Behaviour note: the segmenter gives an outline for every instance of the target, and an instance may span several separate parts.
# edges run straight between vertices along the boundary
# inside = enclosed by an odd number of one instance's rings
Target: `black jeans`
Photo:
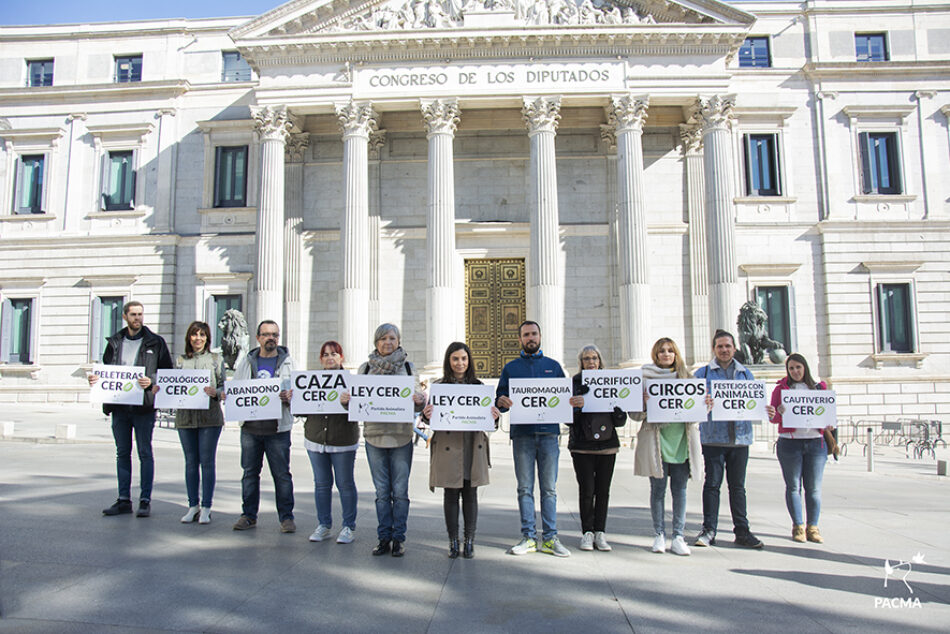
[[[702,445],[705,468],[705,478],[702,495],[703,507],[703,530],[716,532],[718,524],[720,497],[720,490],[724,473],[728,484],[730,508],[733,520],[735,535],[748,535],[750,531],[746,512],[747,508],[746,501],[745,481],[749,450],[748,446],[725,447]]]
[[[608,511],[609,493],[617,454],[585,454],[572,452],[572,458],[579,490],[579,505],[583,532],[605,532],[605,525]]]
[[[464,519],[464,539],[473,539],[476,528],[478,508],[477,501],[477,487],[473,487],[470,480],[463,480],[463,488],[444,488],[444,511],[446,527],[450,540],[458,540],[459,530],[459,496],[462,500],[462,512]]]

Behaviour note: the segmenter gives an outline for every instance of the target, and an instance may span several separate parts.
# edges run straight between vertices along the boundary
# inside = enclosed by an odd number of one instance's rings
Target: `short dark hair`
[[[212,342],[210,327],[206,322],[198,321],[193,321],[188,327],[186,331],[185,342],[185,357],[191,358],[196,354],[202,353],[210,349]],[[200,331],[206,335],[206,343],[204,350],[194,350],[191,341],[192,335]]]
[[[256,335],[260,337],[262,325],[271,324],[277,326],[279,331],[279,325],[276,321],[267,319],[268,320],[263,320],[257,325]]]
[[[144,307],[142,303],[136,300],[132,300],[124,304],[123,311],[123,315],[128,315],[130,309],[136,306],[141,307],[144,312]]]
[[[537,327],[539,334],[542,332],[540,326],[537,322],[530,320],[525,320],[520,324],[518,329],[519,337],[521,336],[521,332],[523,328],[528,325],[533,325]]]
[[[729,332],[725,330],[721,329],[717,329],[713,337],[712,342],[713,347],[715,347],[716,341],[721,338],[728,337],[731,341],[733,346],[735,347],[735,339],[733,335]]]
[[[462,382],[468,384],[472,384],[479,383],[475,373],[474,362],[470,348],[465,343],[456,341],[449,344],[445,352],[443,364],[443,373],[442,382],[447,383],[454,381],[454,372],[451,367],[450,360],[450,356],[457,351],[462,350],[466,352],[469,361],[468,366],[463,377]]]

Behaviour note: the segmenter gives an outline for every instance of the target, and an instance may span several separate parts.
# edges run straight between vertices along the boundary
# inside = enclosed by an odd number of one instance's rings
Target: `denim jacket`
[[[700,424],[701,444],[747,446],[753,443],[754,435],[751,421],[747,420],[733,421],[726,422],[722,421],[713,422],[710,414],[706,422]],[[711,380],[728,380],[725,370],[719,366],[717,360],[713,359],[709,364],[698,369],[693,375],[697,378],[705,378],[707,382],[707,390]],[[733,380],[755,380],[752,372],[734,359],[735,369]],[[729,433],[734,429],[734,441]]]

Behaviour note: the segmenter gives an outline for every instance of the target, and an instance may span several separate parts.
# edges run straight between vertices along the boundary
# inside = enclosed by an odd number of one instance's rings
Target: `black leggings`
[[[572,453],[572,457],[579,489],[579,500],[582,528],[582,532],[601,532],[605,530],[609,498],[609,492],[616,458],[616,454],[590,454]]]
[[[462,511],[464,519],[464,539],[473,539],[476,528],[478,508],[477,503],[477,487],[473,487],[470,480],[463,480],[463,488],[444,488],[444,512],[446,526],[450,540],[458,539],[459,531],[459,523],[458,519],[459,509],[459,496],[462,500]]]

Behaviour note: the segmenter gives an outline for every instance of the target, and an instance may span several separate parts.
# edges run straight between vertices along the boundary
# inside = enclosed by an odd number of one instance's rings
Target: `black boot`
[[[470,559],[474,558],[474,552],[473,537],[467,537],[464,542],[462,556],[466,559]]]
[[[371,552],[375,556],[379,556],[388,554],[390,552],[391,544],[390,540],[380,539],[376,548]]]
[[[458,538],[450,538],[448,557],[451,559],[456,559],[459,555],[459,542]]]

